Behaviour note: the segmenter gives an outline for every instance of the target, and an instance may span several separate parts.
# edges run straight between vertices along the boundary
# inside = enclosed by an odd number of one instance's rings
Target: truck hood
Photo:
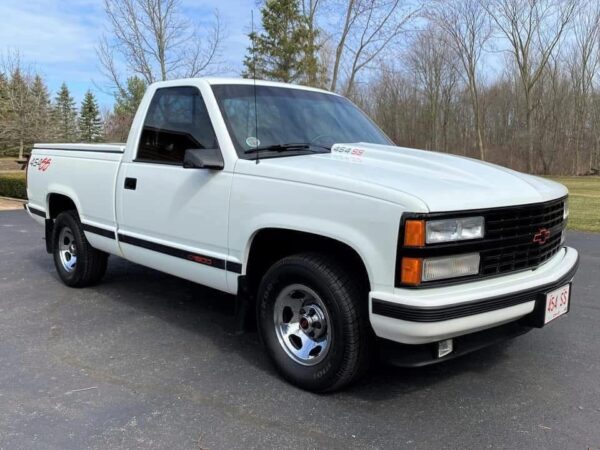
[[[256,169],[266,176],[292,181],[319,185],[363,194],[430,212],[435,212],[507,206],[541,202],[565,196],[569,192],[563,185],[541,178],[528,175],[496,165],[469,158],[429,151],[390,146],[360,143],[333,145],[331,153],[264,159]]]

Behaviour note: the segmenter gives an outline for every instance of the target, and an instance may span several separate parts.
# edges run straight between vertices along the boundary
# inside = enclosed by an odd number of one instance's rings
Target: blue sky
[[[100,36],[106,29],[106,24],[102,0],[0,0],[0,15],[2,22],[0,29],[0,54],[5,54],[10,51],[19,51],[23,61],[42,74],[53,94],[65,80],[78,103],[88,88],[94,90],[103,106],[112,106],[112,97],[99,91],[98,86],[104,86],[106,81],[100,73],[95,51]],[[200,21],[217,8],[226,27],[227,36],[223,53],[225,61],[232,70],[222,75],[234,75],[239,73],[248,42],[246,35],[250,26],[250,9],[256,8],[254,0],[182,0],[184,11],[189,18]]]

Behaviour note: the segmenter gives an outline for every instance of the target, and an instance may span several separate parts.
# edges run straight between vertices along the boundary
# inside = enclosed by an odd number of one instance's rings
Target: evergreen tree
[[[8,109],[8,81],[5,75],[0,71],[0,120],[4,118],[6,113]]]
[[[49,92],[41,76],[27,71],[17,66],[10,75],[8,81],[5,76],[0,76],[0,137],[3,147],[11,153],[18,148],[19,159],[23,159],[25,150],[29,148],[35,142],[46,142],[53,139],[53,117]]]
[[[8,91],[8,80],[4,73],[0,72],[0,155],[4,154],[9,146],[7,138],[8,131],[7,129],[9,121],[9,114]]]
[[[300,13],[298,0],[267,0],[261,11],[263,32],[259,33],[253,32],[248,35],[253,45],[248,50],[249,54],[244,59],[245,70],[243,75],[248,78],[253,77],[276,80],[286,82],[293,82],[316,83],[320,69],[320,65],[316,57],[319,46],[315,44],[317,32],[310,27],[307,18]]]
[[[51,105],[49,91],[42,78],[36,74],[31,87],[31,136],[33,141],[39,142],[52,140],[53,136],[51,111]]]
[[[100,140],[102,136],[102,123],[99,112],[99,108],[95,97],[91,90],[88,90],[85,95],[84,99],[82,103],[79,118],[79,128],[81,140],[84,142],[96,142]]]
[[[105,135],[107,140],[111,141],[122,142],[126,141],[133,119],[147,87],[145,81],[137,77],[129,77],[125,88],[117,92],[114,110],[106,119],[105,126]]]
[[[8,81],[5,75],[0,71],[0,154],[4,153],[7,146],[6,143],[6,129],[8,122],[8,110],[9,112],[8,103]]]
[[[32,124],[31,117],[31,91],[30,84],[26,75],[17,67],[12,73],[9,81],[7,85],[7,95],[8,101],[7,120],[4,130],[4,134],[12,145],[18,145],[19,159],[23,159],[25,146],[30,138],[30,129]]]
[[[123,116],[130,116],[132,120],[145,93],[147,86],[145,81],[136,76],[127,79],[127,85],[125,89],[120,90],[117,94],[115,108],[115,114]]]
[[[55,98],[54,113],[54,119],[57,129],[57,136],[60,141],[65,142],[74,142],[78,139],[77,118],[77,112],[75,102],[68,89],[67,85],[63,83]]]

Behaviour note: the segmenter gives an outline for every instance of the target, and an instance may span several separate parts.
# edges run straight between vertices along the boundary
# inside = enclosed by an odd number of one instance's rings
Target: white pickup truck
[[[300,86],[237,79],[205,78],[151,84],[137,112],[126,145],[36,144],[28,165],[28,213],[45,228],[46,245],[62,281],[73,288],[87,286],[102,280],[109,253],[237,296],[241,310],[255,311],[259,335],[280,374],[300,387],[316,391],[333,391],[357,379],[379,355],[400,366],[416,366],[443,361],[544,325],[569,311],[571,282],[578,264],[578,252],[564,245],[564,231],[568,215],[567,189],[559,184],[472,159],[445,154],[397,147],[352,103],[339,95]]]

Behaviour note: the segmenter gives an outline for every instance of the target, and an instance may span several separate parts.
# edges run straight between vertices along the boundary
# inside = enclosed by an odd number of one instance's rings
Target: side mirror
[[[222,170],[224,167],[224,161],[220,149],[187,149],[184,154],[183,167],[186,168],[196,168],[205,169]]]

